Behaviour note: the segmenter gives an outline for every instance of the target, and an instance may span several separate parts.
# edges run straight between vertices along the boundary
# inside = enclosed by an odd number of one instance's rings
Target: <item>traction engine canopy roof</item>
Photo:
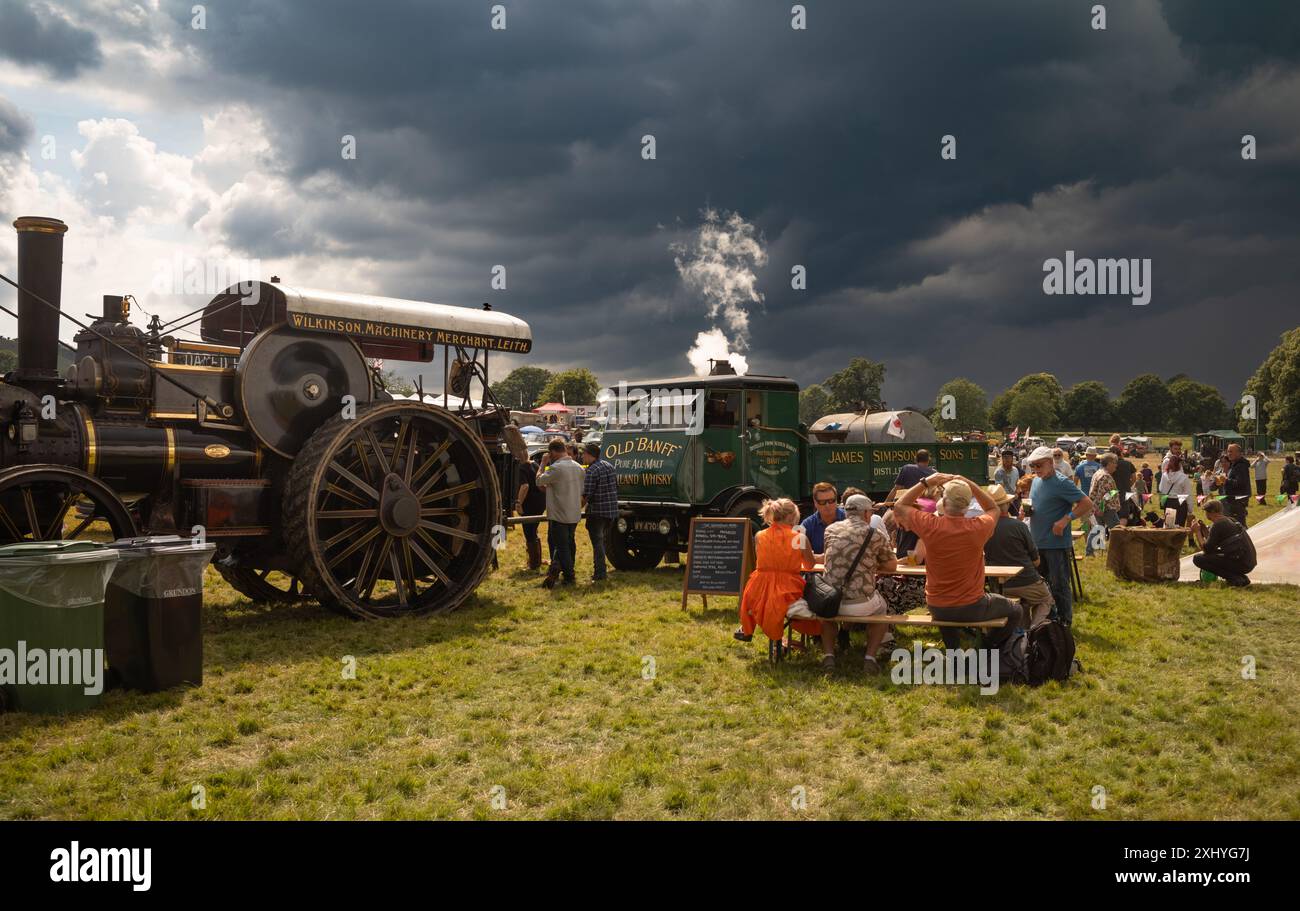
[[[257,281],[234,285],[214,297],[204,310],[200,329],[203,340],[212,343],[244,347],[256,332],[281,322],[302,330],[346,335],[354,339],[366,356],[406,361],[431,361],[438,346],[456,346],[523,354],[531,350],[531,332],[527,322],[500,312],[378,296],[292,287],[276,283]]]

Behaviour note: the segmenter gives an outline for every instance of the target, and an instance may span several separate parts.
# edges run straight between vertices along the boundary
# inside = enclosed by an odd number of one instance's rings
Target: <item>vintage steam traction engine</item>
[[[201,343],[165,335],[157,317],[147,332],[128,323],[128,298],[105,296],[101,313],[75,336],[75,362],[62,377],[57,368],[64,222],[47,218],[18,218],[18,366],[0,382],[0,542],[153,532],[189,534],[196,525],[219,547],[216,566],[233,587],[256,600],[287,601],[310,596],[350,616],[383,617],[454,609],[475,589],[493,564],[493,540],[505,523],[500,490],[511,489],[522,440],[486,388],[489,351],[529,352],[528,324],[502,313],[395,299],[290,288],[273,281],[234,286],[212,299],[200,314]],[[428,362],[443,350],[443,405],[392,397],[366,358]],[[483,406],[472,406],[477,386]]]

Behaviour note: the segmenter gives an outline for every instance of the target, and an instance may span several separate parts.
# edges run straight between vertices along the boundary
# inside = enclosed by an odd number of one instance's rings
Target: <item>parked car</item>
[[[1123,445],[1125,454],[1130,456],[1139,457],[1145,456],[1151,447],[1151,442],[1149,438],[1144,436],[1137,436],[1133,437],[1122,437],[1121,442]]]
[[[522,433],[530,457],[537,453],[545,451],[552,439],[560,439],[567,443],[572,439],[569,433],[559,430],[543,430]]]

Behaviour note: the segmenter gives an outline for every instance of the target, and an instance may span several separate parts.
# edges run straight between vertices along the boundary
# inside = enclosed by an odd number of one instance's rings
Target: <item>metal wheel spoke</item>
[[[408,487],[420,481],[426,471],[432,467],[437,466],[443,454],[445,454],[452,444],[450,440],[445,440],[425,459],[420,468],[408,482]]]
[[[36,514],[35,506],[30,487],[23,487],[22,491],[26,514],[32,534],[34,540],[41,540],[41,534],[38,521]]]
[[[410,549],[421,562],[425,564],[443,585],[451,586],[451,580],[436,562],[426,554],[416,541],[414,536],[406,540]]]
[[[408,602],[408,598],[401,568],[399,564],[398,551],[390,546],[388,550],[390,566],[400,605],[407,606]]]
[[[15,541],[23,540],[24,535],[19,531],[16,526],[2,506],[0,506],[0,521],[2,521],[6,529]]]
[[[92,511],[92,514],[81,521],[64,540],[74,540],[94,521],[96,517]]]
[[[377,542],[368,547],[362,558],[361,564],[355,576],[349,585],[359,594],[367,576],[375,553],[379,546]]]
[[[398,472],[406,436],[410,428],[410,419],[404,416],[400,421],[395,437],[392,451],[391,464],[391,471]]]
[[[361,590],[361,596],[362,600],[368,600],[376,584],[383,565],[391,548],[392,538],[385,537],[377,556],[372,565],[369,579]]]
[[[419,493],[422,504],[431,502],[480,488],[482,482],[476,479],[465,483],[442,489],[426,496],[423,490]]]
[[[419,594],[418,580],[414,571],[411,552],[409,546],[409,539],[402,539],[402,557],[401,561],[407,586],[413,601]]]
[[[68,494],[56,512],[44,539],[56,540],[62,537],[64,517],[80,493],[75,489]]]
[[[364,519],[369,518],[374,519],[378,518],[378,508],[366,508],[364,509],[322,510],[317,512],[318,519]]]
[[[378,526],[374,526],[365,535],[361,536],[347,548],[328,561],[328,565],[331,569],[379,534],[383,530]]]
[[[352,446],[356,453],[361,469],[361,473],[369,479],[370,475],[369,465],[361,441],[354,438],[352,441]]]
[[[363,429],[363,438],[373,451],[376,457],[381,477],[390,473],[388,458],[378,440],[371,429],[367,427]]]
[[[481,543],[482,535],[464,531],[458,528],[422,520],[420,523],[420,527],[476,543]]]
[[[339,543],[355,535],[359,530],[365,526],[365,522],[359,522],[346,528],[322,544],[322,550],[327,552]]]
[[[410,426],[410,447],[405,460],[404,473],[404,479],[409,489],[412,482],[412,478],[414,466],[418,451],[418,442],[419,430],[418,426]],[[409,418],[404,422],[409,424]]]
[[[447,550],[423,528],[417,528],[416,533],[419,538],[427,544],[436,555],[449,562],[453,559],[453,555]]]
[[[353,483],[356,487],[366,493],[376,502],[380,499],[378,492],[367,483],[335,460],[331,460],[329,464],[328,468],[336,472],[346,479]]]
[[[366,505],[366,501],[355,495],[332,483],[325,484],[325,490],[329,493],[335,494],[341,498],[360,506]]]

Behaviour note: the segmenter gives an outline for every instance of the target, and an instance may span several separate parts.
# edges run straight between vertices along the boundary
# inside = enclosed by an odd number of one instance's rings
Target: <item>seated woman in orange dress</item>
[[[740,604],[740,628],[733,636],[742,641],[751,641],[754,628],[759,626],[771,641],[782,638],[785,619],[792,604],[802,599],[805,583],[800,571],[814,567],[813,553],[806,537],[798,526],[799,514],[797,505],[788,498],[765,501],[759,514],[768,526],[755,536],[756,566],[745,587]],[[823,650],[823,667],[834,668],[835,657],[836,624],[814,619],[792,619],[791,626],[794,631],[820,637]]]

